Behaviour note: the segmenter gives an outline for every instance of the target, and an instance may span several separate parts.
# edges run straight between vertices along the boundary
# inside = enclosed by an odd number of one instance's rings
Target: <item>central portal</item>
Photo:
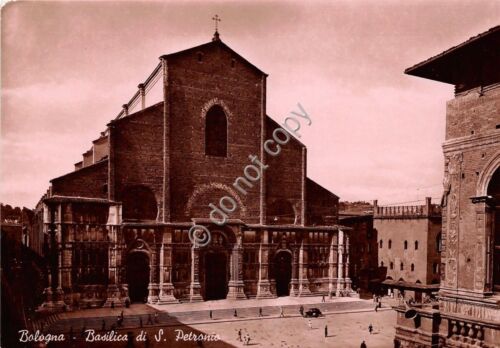
[[[143,303],[147,301],[149,280],[150,273],[149,258],[147,254],[143,252],[132,252],[127,258],[127,281],[129,288],[129,297],[132,302],[139,302]]]
[[[283,296],[289,296],[289,287],[291,279],[292,270],[291,263],[291,253],[285,251],[281,251],[276,254],[275,259],[275,269],[274,269],[276,284],[276,294],[278,297]]]
[[[228,291],[227,257],[224,252],[210,252],[205,255],[205,300],[212,300],[225,299]]]

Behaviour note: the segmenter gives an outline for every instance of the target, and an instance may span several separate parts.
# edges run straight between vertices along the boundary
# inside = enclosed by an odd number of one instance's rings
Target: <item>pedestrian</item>
[[[120,327],[122,326],[123,318],[120,316],[118,316],[117,319],[117,326]]]
[[[282,306],[280,306],[280,317],[286,317],[284,315],[284,311]]]
[[[308,323],[309,329],[312,329],[312,323],[311,319],[308,319]]]
[[[154,317],[155,324],[156,322],[158,324],[159,323],[159,319],[158,312],[155,312]]]
[[[324,304],[325,300],[325,296],[323,293],[322,297],[322,301]]]
[[[101,331],[105,331],[105,320],[104,319],[102,320]]]
[[[242,333],[241,329],[238,329],[238,340],[241,341],[242,341]]]
[[[148,314],[148,319],[147,324],[149,325],[153,325],[152,315],[150,314]]]
[[[213,319],[212,310],[211,311],[210,309],[209,314],[210,319]]]
[[[373,330],[373,327],[371,323],[370,322],[368,329],[370,334],[372,334]]]
[[[237,311],[238,310],[234,309],[234,317],[235,317],[239,316],[237,315]]]
[[[328,327],[329,326],[325,325],[324,332],[325,338],[329,337],[328,336]]]
[[[360,348],[367,348],[367,346],[364,340],[363,340],[360,346]]]
[[[259,317],[262,317],[263,316],[262,312],[262,308],[260,306],[259,309]]]
[[[379,307],[377,303],[375,306],[375,312],[379,311],[378,310],[378,306]]]
[[[377,295],[373,294],[373,302],[376,303],[376,296]]]
[[[304,316],[304,307],[301,305],[299,309],[299,311],[302,317]]]
[[[381,308],[382,306],[382,302],[380,301],[378,305],[378,308]]]
[[[139,322],[141,329],[143,326],[143,322],[142,317],[139,317]]]

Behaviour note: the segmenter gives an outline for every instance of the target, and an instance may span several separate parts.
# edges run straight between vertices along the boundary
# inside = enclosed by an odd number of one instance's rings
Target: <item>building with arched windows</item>
[[[179,52],[162,56],[158,65],[116,117],[107,126],[72,172],[51,180],[51,188],[36,210],[43,216],[43,231],[49,262],[46,298],[43,308],[119,306],[129,301],[146,301],[150,303],[163,303],[219,299],[270,298],[277,296],[352,295],[349,273],[349,230],[338,226],[338,197],[307,177],[306,168],[306,147],[288,133],[291,141],[281,144],[280,156],[272,156],[265,150],[265,141],[271,138],[280,125],[266,114],[266,74],[222,42],[217,32],[211,42]],[[209,219],[212,209],[209,205],[218,203],[223,196],[238,204],[224,225],[220,226]],[[211,242],[205,246],[194,245],[187,233],[194,224],[203,225],[211,232]],[[245,181],[241,176],[253,156],[268,168],[257,174],[250,173],[257,182]],[[159,85],[158,100],[154,100],[154,91]]]
[[[403,306],[397,308],[398,314],[395,343],[399,347],[499,347],[500,336],[500,70],[500,26],[497,26],[414,66],[405,70],[407,74],[455,85],[455,97],[446,104],[446,136],[443,147],[445,161],[444,178],[442,241],[435,243],[441,251],[441,278],[438,302],[426,304],[414,308],[417,312],[415,319],[404,316],[407,309]]]
[[[440,275],[437,268],[431,267],[435,263],[440,264],[440,245],[436,240],[440,238],[442,225],[441,208],[439,204],[432,204],[431,198],[426,198],[425,204],[409,206],[379,206],[376,200],[374,206],[373,224],[378,236],[378,264],[384,263],[390,265],[381,281],[385,292],[400,294],[408,298],[413,298],[416,302],[421,302],[424,294],[430,294],[437,291],[439,287]]]

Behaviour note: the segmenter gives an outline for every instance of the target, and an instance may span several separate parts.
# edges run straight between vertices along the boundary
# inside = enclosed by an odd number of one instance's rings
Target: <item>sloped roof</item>
[[[206,43],[173,53],[163,55],[159,58],[167,58],[172,57],[188,53],[193,51],[197,51],[214,46],[219,46],[229,51],[236,57],[240,60],[259,73],[268,76],[268,75],[235,51],[218,38]]]
[[[455,70],[460,68],[457,63],[465,54],[472,55],[477,57],[482,56],[494,59],[500,57],[500,26],[496,26],[488,30],[475,36],[470,38],[464,42],[448,49],[443,52],[410,67],[405,69],[405,73],[411,75],[430,79],[446,83],[457,84],[459,76]]]

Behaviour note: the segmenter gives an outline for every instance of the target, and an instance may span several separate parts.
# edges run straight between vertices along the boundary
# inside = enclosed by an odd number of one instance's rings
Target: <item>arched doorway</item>
[[[225,299],[227,295],[228,289],[227,255],[223,252],[219,251],[220,252],[206,252],[204,261],[205,265],[205,300],[212,300]]]
[[[147,254],[148,253],[136,251],[129,254],[127,258],[127,281],[129,289],[129,297],[132,302],[146,302],[148,294],[148,289],[150,273],[149,258]]]
[[[274,272],[276,283],[276,294],[278,297],[283,296],[289,296],[289,287],[291,279],[292,272],[291,261],[291,253],[287,251],[280,251],[275,255],[274,262]]]
[[[494,213],[493,216],[493,226],[494,244],[493,249],[493,285],[494,291],[500,291],[500,168],[497,168],[492,176],[488,186],[487,194],[493,198]]]

